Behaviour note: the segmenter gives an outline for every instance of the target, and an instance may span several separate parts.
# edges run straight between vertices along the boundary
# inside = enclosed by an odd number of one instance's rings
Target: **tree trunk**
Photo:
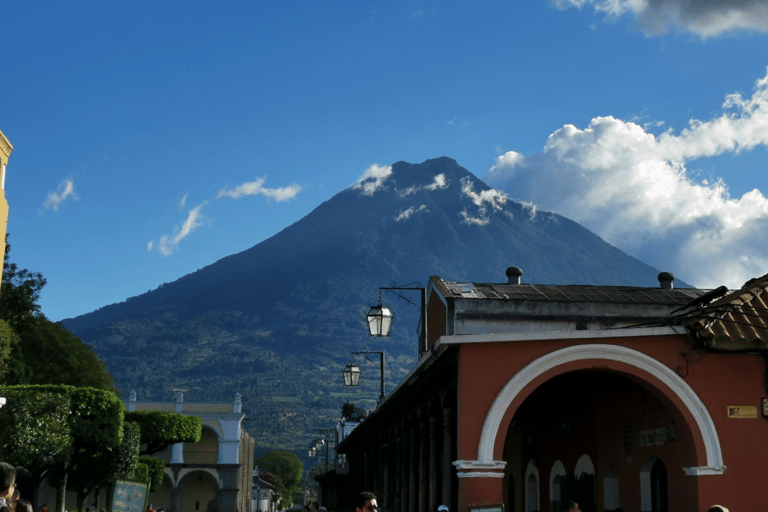
[[[66,512],[66,493],[67,475],[66,471],[62,476],[60,484],[57,488],[56,497],[56,511],[61,512]]]

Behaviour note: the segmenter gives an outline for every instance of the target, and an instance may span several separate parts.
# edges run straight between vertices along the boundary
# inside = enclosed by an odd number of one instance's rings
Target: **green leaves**
[[[136,411],[126,413],[126,420],[138,423],[141,428],[141,443],[147,447],[141,453],[151,454],[162,450],[172,444],[181,442],[196,443],[200,441],[202,433],[202,420],[196,416],[188,416],[180,414],[155,411]]]

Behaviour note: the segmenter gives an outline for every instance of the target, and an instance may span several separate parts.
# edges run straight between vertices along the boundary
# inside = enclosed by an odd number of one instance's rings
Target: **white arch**
[[[550,471],[550,479],[549,477],[550,491],[549,493],[550,497],[550,501],[556,500],[560,500],[560,492],[559,483],[556,487],[555,482],[556,477],[562,477],[566,476],[566,473],[564,465],[560,460],[554,462]]]
[[[579,479],[582,474],[588,474],[594,476],[595,474],[594,464],[592,463],[591,459],[587,454],[583,454],[577,461],[574,472],[575,479]]]
[[[552,369],[570,362],[586,360],[611,360],[631,365],[654,376],[666,386],[678,397],[694,419],[704,443],[707,466],[683,468],[687,475],[713,475],[722,474],[725,469],[719,439],[712,419],[703,403],[690,386],[675,373],[663,364],[649,356],[638,351],[616,345],[602,344],[587,344],[568,347],[545,355],[533,361],[515,375],[504,387],[494,401],[485,419],[478,447],[478,464],[489,464],[493,462],[494,446],[502,419],[512,402],[527,385],[540,375]]]
[[[525,472],[524,486],[525,492],[525,512],[531,512],[535,510],[540,510],[539,473],[538,469],[532,461],[529,461]]]

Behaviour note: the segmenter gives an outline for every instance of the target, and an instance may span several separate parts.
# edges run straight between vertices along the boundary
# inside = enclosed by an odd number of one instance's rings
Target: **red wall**
[[[577,457],[586,452],[595,464],[598,511],[602,510],[602,478],[611,467],[620,474],[622,505],[626,510],[640,510],[639,471],[645,461],[654,455],[662,460],[668,469],[670,510],[696,512],[714,503],[720,503],[734,510],[756,510],[764,507],[756,491],[768,473],[768,422],[764,419],[729,419],[726,414],[728,406],[759,405],[761,397],[767,394],[764,385],[765,361],[758,355],[703,353],[694,349],[687,335],[610,339],[611,344],[624,346],[649,355],[680,375],[704,403],[717,429],[727,470],[720,476],[685,476],[681,467],[706,465],[704,445],[692,416],[675,395],[654,377],[629,364],[605,360],[571,362],[541,375],[528,385],[512,403],[503,420],[497,438],[494,454],[496,461],[503,458],[504,444],[514,412],[538,386],[560,374],[587,369],[620,373],[639,384],[638,391],[618,400],[608,397],[597,398],[600,403],[595,414],[586,418],[576,427],[579,431],[560,446],[552,439],[551,451],[560,450],[567,471],[572,473]],[[580,343],[596,343],[595,339],[469,344],[460,346],[458,374],[458,460],[476,460],[481,429],[493,402],[506,383],[532,360],[557,350]],[[666,446],[640,447],[636,438],[631,455],[626,454],[623,446],[623,417],[632,415],[635,437],[642,430],[660,427],[669,422],[675,425],[677,438]],[[496,503],[502,500],[503,480],[494,478],[460,478],[460,510],[473,503]],[[551,466],[539,468],[543,511],[548,510],[549,476]],[[613,422],[617,417],[621,419],[621,430]],[[644,408],[651,401],[659,407]]]

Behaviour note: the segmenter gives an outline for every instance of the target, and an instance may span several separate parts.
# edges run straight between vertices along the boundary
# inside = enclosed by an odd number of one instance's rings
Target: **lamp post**
[[[359,367],[353,363],[349,363],[342,372],[343,373],[344,381],[346,386],[358,386],[361,373],[361,371]],[[352,352],[353,355],[358,354],[379,354],[380,361],[381,379],[379,404],[384,400],[384,352],[382,351],[361,351],[359,352]]]
[[[420,283],[416,282],[407,284],[402,286],[397,286],[395,282],[389,287],[379,287],[379,300],[377,305],[372,306],[366,316],[370,335],[379,337],[384,336],[389,336],[394,316],[389,307],[385,306],[382,302],[382,291],[396,291],[397,298],[404,300],[411,305],[415,302],[401,293],[404,290],[420,291],[420,304],[421,320],[424,342],[423,346],[421,350],[426,351],[427,337],[426,288],[422,287]]]

